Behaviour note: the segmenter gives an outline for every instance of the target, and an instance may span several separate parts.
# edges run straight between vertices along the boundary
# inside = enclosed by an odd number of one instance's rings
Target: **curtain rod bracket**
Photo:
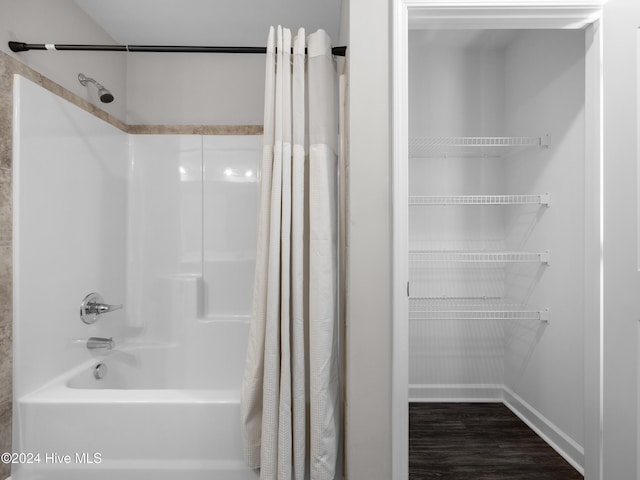
[[[29,49],[26,44],[26,43],[21,42],[9,41],[8,44],[11,51],[15,52],[28,51]]]

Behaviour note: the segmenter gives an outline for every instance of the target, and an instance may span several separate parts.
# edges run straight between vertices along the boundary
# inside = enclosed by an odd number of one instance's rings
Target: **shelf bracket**
[[[548,324],[550,323],[549,318],[549,308],[544,309],[539,312],[540,317],[540,321],[546,324]]]
[[[541,194],[539,198],[540,198],[540,204],[546,207],[549,207],[550,205],[550,194],[548,193],[544,193],[546,194]]]
[[[547,133],[547,134],[541,136],[540,139],[540,146],[543,148],[550,148],[550,134]]]
[[[540,262],[545,264],[548,265],[549,263],[549,259],[550,251],[548,250],[542,251],[539,255]]]

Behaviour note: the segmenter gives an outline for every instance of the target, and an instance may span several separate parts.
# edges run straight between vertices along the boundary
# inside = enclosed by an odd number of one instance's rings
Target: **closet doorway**
[[[579,472],[597,480],[600,457],[600,233],[601,166],[600,143],[600,6],[519,8],[511,3],[481,2],[421,2],[395,1],[394,111],[394,474],[398,479],[408,478],[408,404],[503,404]]]

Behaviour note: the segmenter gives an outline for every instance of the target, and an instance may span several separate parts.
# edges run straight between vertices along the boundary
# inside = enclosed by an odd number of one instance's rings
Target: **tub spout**
[[[114,341],[113,341],[112,337],[108,338],[96,337],[90,337],[87,341],[87,348],[91,350],[96,349],[102,349],[104,348],[109,349],[113,349],[115,345]]]

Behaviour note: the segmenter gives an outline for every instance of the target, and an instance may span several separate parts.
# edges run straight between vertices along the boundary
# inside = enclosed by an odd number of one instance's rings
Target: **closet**
[[[577,466],[583,463],[584,427],[584,322],[588,288],[585,262],[589,207],[594,196],[586,160],[585,111],[585,30],[467,29],[413,29],[408,34],[408,196],[409,398],[410,402],[483,401],[503,402],[550,440]]]

